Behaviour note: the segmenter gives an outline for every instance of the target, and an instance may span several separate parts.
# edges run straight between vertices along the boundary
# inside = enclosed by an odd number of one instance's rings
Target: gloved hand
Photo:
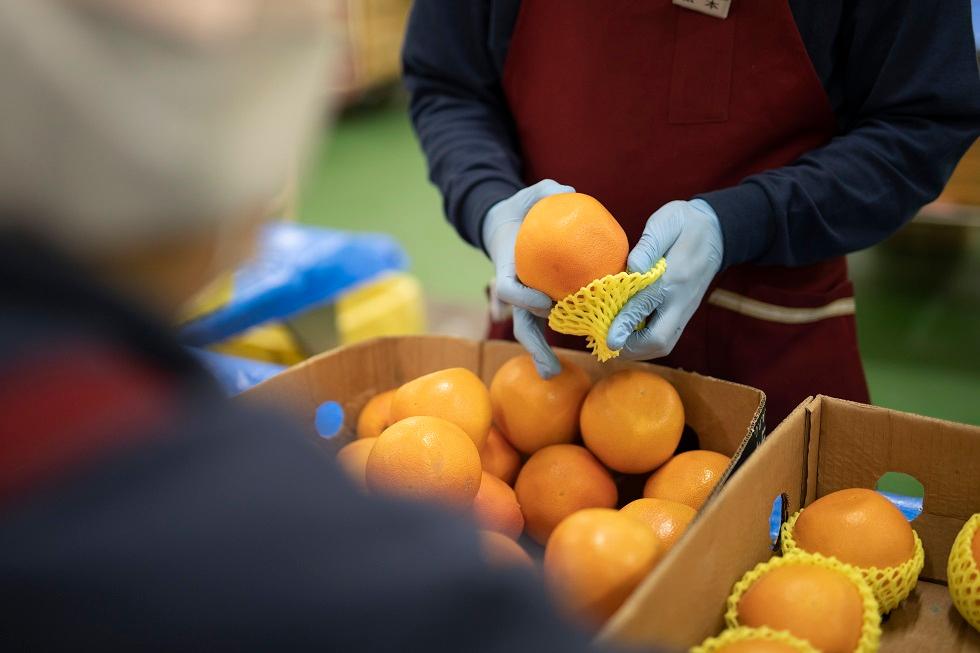
[[[552,299],[544,293],[525,286],[517,278],[515,266],[515,244],[518,231],[527,213],[536,202],[547,196],[560,193],[574,192],[573,188],[559,184],[552,180],[543,180],[514,194],[509,198],[497,203],[487,212],[482,229],[484,246],[495,267],[495,294],[498,299],[512,306],[515,337],[531,355],[540,376],[547,379],[561,372],[560,363],[545,339],[543,330],[546,318],[552,306]]]
[[[616,317],[610,327],[606,343],[613,351],[622,348],[621,357],[631,360],[647,360],[666,356],[673,350],[690,318],[698,307],[710,283],[720,269],[723,252],[722,232],[716,213],[706,201],[696,199],[691,201],[673,201],[663,206],[649,218],[639,241],[629,255],[627,263],[629,272],[643,272],[649,270],[662,257],[666,258],[667,267],[663,277],[631,298]],[[645,320],[645,328],[635,330]]]

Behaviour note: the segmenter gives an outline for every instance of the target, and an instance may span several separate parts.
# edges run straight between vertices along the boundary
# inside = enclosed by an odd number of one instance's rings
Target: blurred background
[[[334,230],[383,236],[364,235],[363,247],[389,248],[376,268],[351,272],[349,287],[339,288],[328,297],[304,298],[260,319],[261,325],[229,339],[230,332],[256,325],[243,323],[201,335],[198,343],[222,339],[213,349],[281,365],[295,362],[313,351],[377,335],[426,331],[478,338],[485,334],[485,287],[492,269],[484,254],[466,245],[444,219],[439,195],[427,180],[425,163],[410,126],[399,78],[399,52],[410,0],[346,0],[344,18],[347,58],[340,90],[344,106],[331,134],[318,147],[311,172],[301,180],[283,212],[295,225],[326,226]],[[856,290],[860,342],[874,404],[980,425],[980,148],[975,146],[963,161],[943,196],[888,242],[849,257]],[[229,301],[230,288],[213,290],[195,316]],[[974,1],[975,30],[980,6]],[[361,263],[371,256],[356,255]]]

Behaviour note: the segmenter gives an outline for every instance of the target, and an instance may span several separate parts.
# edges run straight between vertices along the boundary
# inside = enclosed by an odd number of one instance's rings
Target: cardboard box
[[[670,559],[651,574],[606,627],[601,637],[640,643],[657,643],[687,648],[722,630],[724,606],[732,585],[750,568],[774,554],[768,521],[776,496],[785,495],[786,515],[831,492],[852,487],[875,488],[881,476],[890,471],[910,474],[925,486],[922,514],[912,523],[924,543],[925,565],[916,590],[883,624],[882,652],[980,651],[980,634],[968,626],[952,606],[945,583],[947,557],[955,536],[972,514],[980,511],[980,428],[819,396],[802,404],[771,434],[686,533],[684,546],[672,551]]]

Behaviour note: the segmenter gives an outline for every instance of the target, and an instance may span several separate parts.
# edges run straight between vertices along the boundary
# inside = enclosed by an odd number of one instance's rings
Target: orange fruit
[[[514,540],[500,533],[492,531],[480,531],[482,553],[486,559],[492,566],[511,567],[520,567],[533,568],[534,564],[527,552]]]
[[[491,406],[489,392],[484,383],[472,372],[464,368],[451,368],[424,375],[401,386],[393,397],[391,408],[391,422],[415,416],[428,416],[439,417],[455,424],[468,434],[479,450],[485,445],[491,422]]]
[[[518,450],[529,455],[547,445],[572,442],[578,434],[578,421],[580,409],[591,384],[589,376],[578,366],[561,358],[561,372],[547,381],[537,374],[531,355],[522,355],[510,359],[501,366],[492,379],[490,390],[494,423],[498,425],[509,441]]]
[[[643,473],[651,471],[667,461],[677,448],[684,426],[684,409],[678,394],[672,385],[662,377],[646,371],[625,370],[602,379],[589,392],[582,406],[580,421],[582,435],[586,445],[603,463],[614,470],[626,473]]]
[[[481,485],[473,501],[473,512],[482,529],[499,532],[517,540],[524,528],[524,518],[514,490],[500,479],[484,471],[481,478]]]
[[[522,283],[545,293],[557,301],[579,290],[594,280],[624,271],[629,248],[627,236],[621,226],[603,205],[593,197],[579,193],[561,193],[542,198],[529,210],[518,232],[515,245],[515,265],[517,274]]]
[[[767,639],[760,638],[756,639],[747,639],[735,642],[715,649],[715,653],[800,653],[800,649],[793,645],[778,641]]]
[[[372,492],[388,492],[412,499],[434,501],[456,505],[470,505],[479,490],[482,472],[478,451],[472,441],[463,430],[454,424],[438,417],[420,416],[398,421],[383,432],[376,441],[367,461],[366,472],[367,485]]]
[[[527,534],[538,542],[544,545],[558,523],[572,513],[587,508],[611,508],[616,505],[617,497],[616,487],[608,471],[582,446],[560,444],[543,448],[532,455],[519,473],[515,487],[516,495],[524,515]]]
[[[546,547],[544,559],[545,577],[557,600],[574,615],[599,625],[612,615],[653,567],[660,553],[660,546],[651,529],[636,520],[611,509],[595,508],[578,511],[565,519],[555,529]]]
[[[491,426],[486,442],[480,453],[483,469],[489,473],[499,478],[509,485],[513,484],[520,467],[520,457],[518,453],[495,426]]]
[[[630,503],[620,509],[621,513],[637,519],[653,528],[654,533],[661,544],[664,553],[671,548],[684,532],[696,514],[695,510],[688,505],[663,499],[641,498]]]
[[[696,510],[700,509],[718,482],[730,463],[730,458],[720,453],[704,450],[692,450],[673,457],[651,475],[644,487],[643,497],[665,499],[685,504]]]
[[[801,512],[793,528],[793,537],[800,548],[807,551],[835,557],[842,561],[862,568],[898,566],[908,560],[914,555],[914,536],[910,524],[898,509],[886,497],[871,489],[853,488],[830,493],[816,500]]]
[[[367,402],[359,414],[356,431],[358,438],[374,438],[379,436],[392,422],[390,418],[390,406],[396,390],[390,390],[376,395]]]
[[[378,438],[366,438],[352,441],[340,449],[335,457],[341,467],[356,484],[363,489],[366,489],[366,468],[368,457]]]
[[[750,627],[767,626],[776,630],[786,630],[798,637],[807,641],[824,653],[853,653],[857,646],[863,626],[864,606],[857,586],[842,572],[826,567],[809,564],[785,564],[767,572],[750,586],[740,599],[737,608],[739,622]]]

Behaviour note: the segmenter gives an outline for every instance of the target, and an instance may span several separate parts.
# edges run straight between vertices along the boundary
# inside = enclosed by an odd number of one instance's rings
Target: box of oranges
[[[739,650],[870,652],[980,651],[980,428],[819,396],[802,404],[773,432],[693,524],[669,566],[659,566],[607,624],[602,636],[620,641],[667,644],[699,653],[722,653]]]
[[[423,336],[378,339],[325,353],[263,383],[242,396],[245,401],[271,401],[295,415],[314,441],[336,459],[367,492],[439,503],[482,528],[487,559],[498,564],[526,564],[542,572],[560,604],[581,623],[599,628],[653,570],[669,563],[684,546],[683,534],[704,505],[709,506],[734,469],[762,441],[765,395],[749,387],[668,368],[623,361],[600,363],[589,353],[559,350],[562,372],[549,380],[540,379],[528,354],[516,343],[470,341],[445,337]]]

